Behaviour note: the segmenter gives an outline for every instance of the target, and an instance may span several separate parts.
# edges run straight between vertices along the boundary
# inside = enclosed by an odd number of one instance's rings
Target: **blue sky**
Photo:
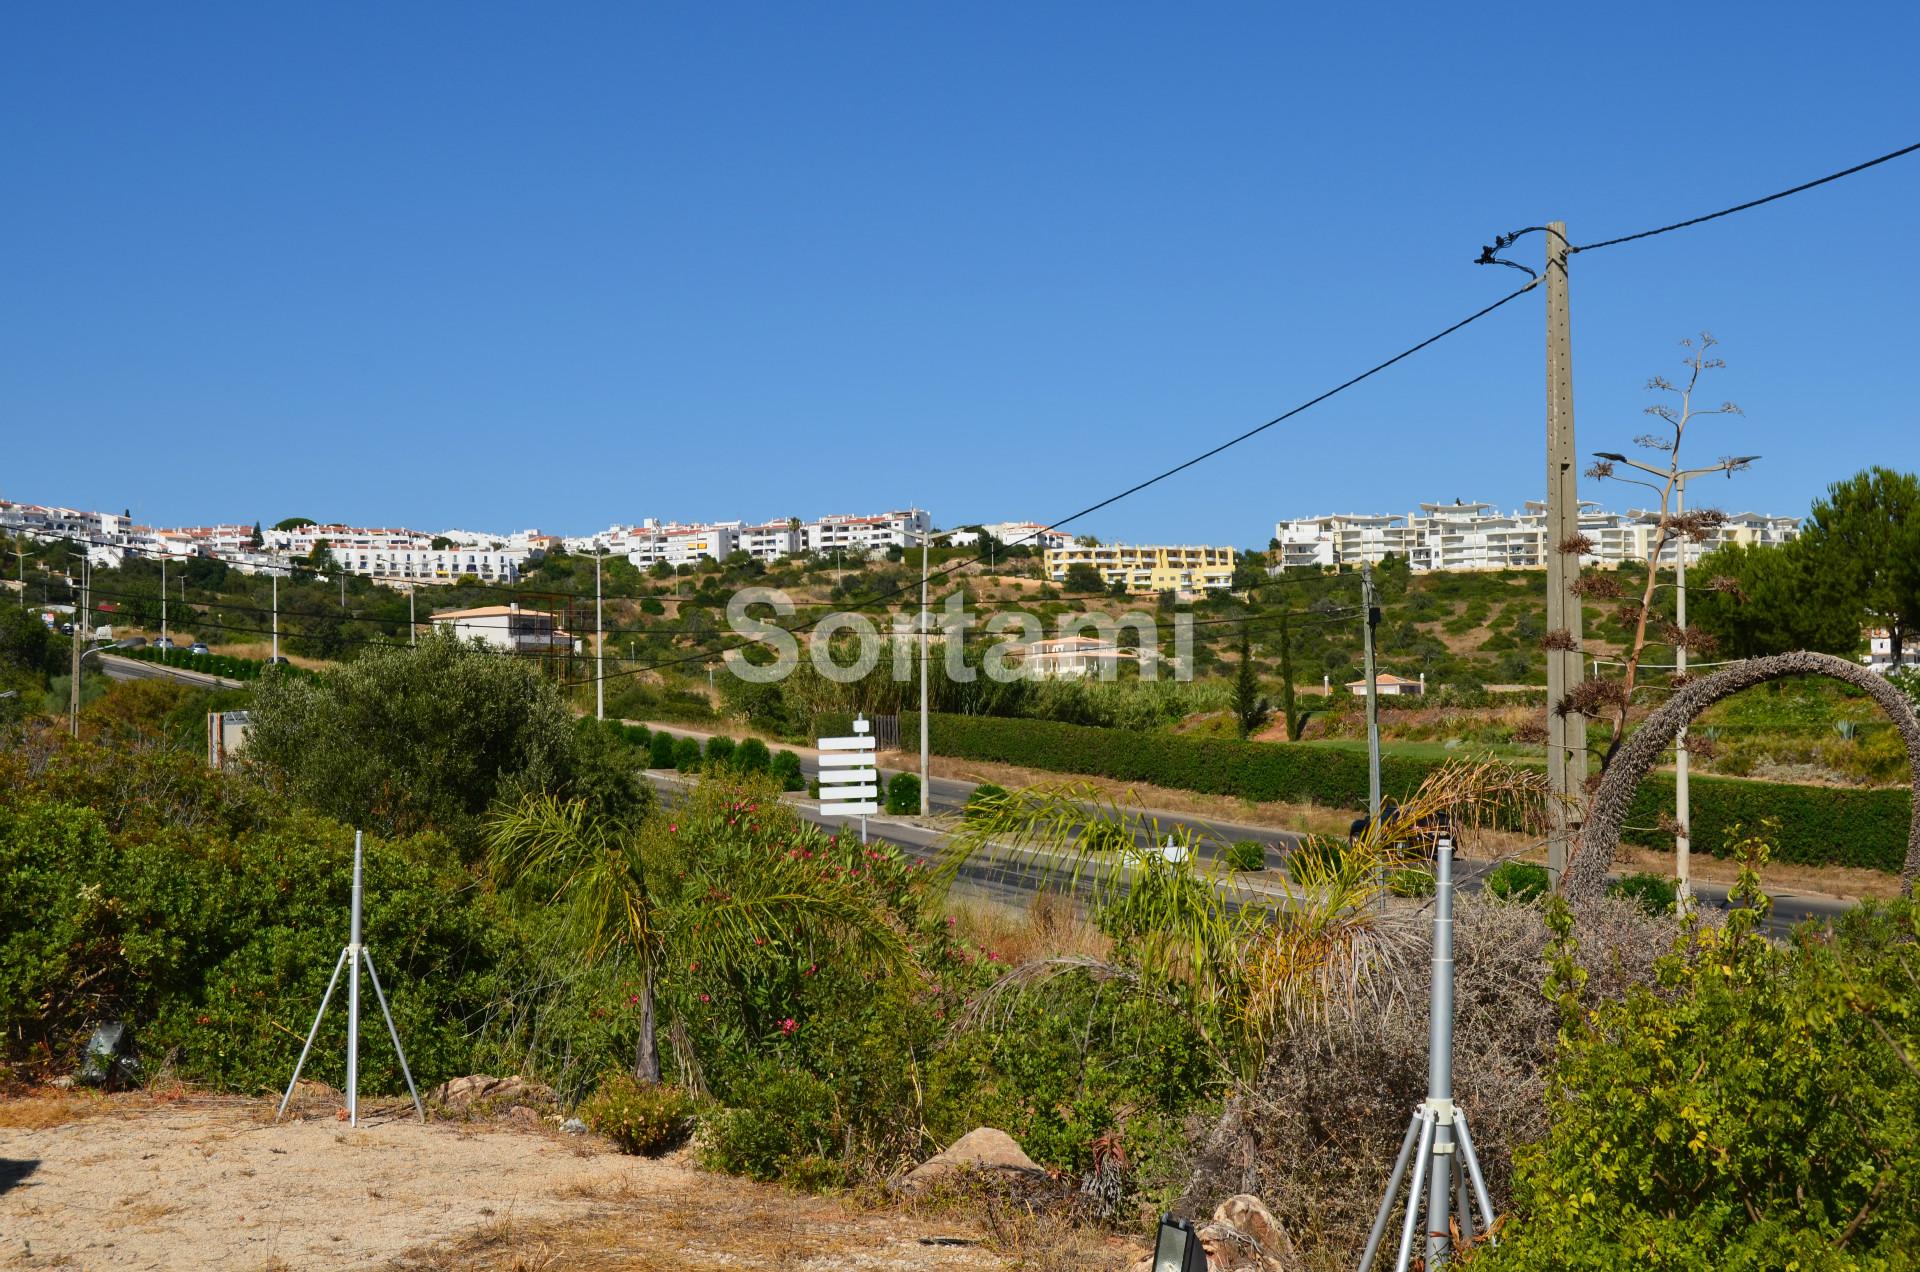
[[[637,517],[760,517],[923,504],[939,522],[1061,516],[1287,408],[1509,291],[1523,276],[1469,263],[1494,232],[1562,217],[1582,243],[1736,203],[1920,139],[1910,56],[1920,19],[1914,6],[1590,6],[1452,15],[1443,5],[831,4],[14,6],[5,18],[0,127],[7,177],[0,203],[0,496],[116,508],[159,522],[285,517],[578,532]],[[1678,337],[1711,328],[1729,365],[1715,390],[1748,415],[1705,424],[1693,455],[1764,454],[1725,494],[1726,506],[1798,513],[1830,482],[1869,464],[1920,467],[1918,155],[1772,207],[1577,260],[1572,286],[1581,449],[1621,449],[1642,430],[1645,377],[1677,370]],[[1464,498],[1516,505],[1543,487],[1541,305],[1531,296],[1339,399],[1077,526],[1113,538],[1264,544],[1276,517]],[[1624,507],[1633,488],[1586,492]]]

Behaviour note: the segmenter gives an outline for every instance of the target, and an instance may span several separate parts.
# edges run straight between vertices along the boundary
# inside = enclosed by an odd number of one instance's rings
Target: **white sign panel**
[[[867,817],[878,813],[879,774],[875,766],[875,741],[865,718],[858,718],[853,722],[854,736],[818,739],[821,812],[830,815]]]

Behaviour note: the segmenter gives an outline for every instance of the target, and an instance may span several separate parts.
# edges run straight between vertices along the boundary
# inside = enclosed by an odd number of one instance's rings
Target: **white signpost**
[[[854,736],[819,739],[819,770],[820,806],[823,813],[860,817],[861,843],[867,842],[866,818],[879,812],[879,775],[875,765],[876,750],[870,722],[858,715],[852,724]]]

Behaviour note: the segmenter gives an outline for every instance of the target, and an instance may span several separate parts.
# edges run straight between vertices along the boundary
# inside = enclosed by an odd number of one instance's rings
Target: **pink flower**
[[[696,972],[699,970],[700,964],[696,961],[694,961],[689,963],[689,972]]]
[[[640,1001],[639,995],[635,994],[630,996],[629,1001],[630,1005],[637,1005]]]
[[[812,976],[817,972],[817,964],[813,964],[806,970],[805,975]]]
[[[792,1018],[786,1018],[780,1025],[781,1032],[785,1035],[790,1035],[796,1032],[798,1027],[796,1020]]]
[[[669,833],[677,833],[677,823],[670,823],[669,828]]]
[[[710,995],[706,993],[699,994],[699,1000],[703,1003],[710,1003],[711,999]]]

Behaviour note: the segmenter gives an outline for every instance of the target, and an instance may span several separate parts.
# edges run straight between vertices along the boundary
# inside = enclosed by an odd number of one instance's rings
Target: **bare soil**
[[[943,1269],[984,1272],[1008,1266],[967,1219],[875,1210],[697,1171],[681,1155],[657,1160],[623,1156],[591,1136],[569,1136],[546,1124],[416,1122],[409,1105],[383,1106],[352,1130],[326,1101],[312,1101],[281,1125],[272,1123],[274,1102],[230,1097],[160,1099],[141,1093],[110,1097],[44,1094],[0,1102],[0,1268],[283,1269],[620,1268],[705,1272],[710,1269]]]

